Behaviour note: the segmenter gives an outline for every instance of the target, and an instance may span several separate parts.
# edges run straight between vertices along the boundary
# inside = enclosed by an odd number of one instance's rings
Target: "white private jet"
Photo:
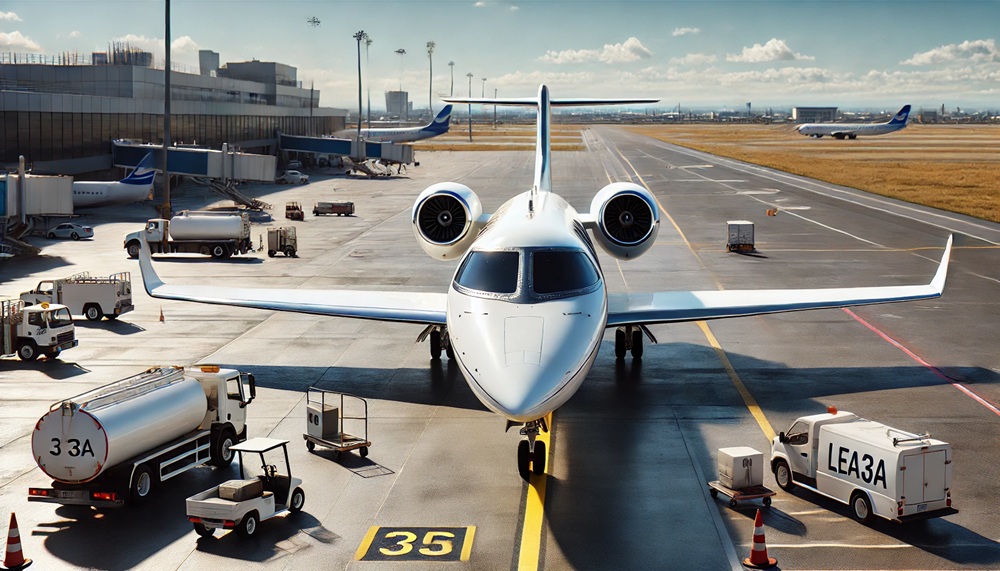
[[[74,208],[87,208],[131,203],[150,199],[152,194],[153,182],[156,172],[153,153],[147,153],[132,172],[125,178],[119,181],[74,181],[72,185],[73,201]]]
[[[889,121],[885,123],[811,123],[800,125],[796,129],[800,134],[817,138],[827,135],[832,136],[837,139],[855,139],[859,136],[870,136],[887,134],[906,128],[908,115],[912,106],[908,104],[903,106],[897,114]]]
[[[537,146],[532,187],[509,200],[493,214],[484,214],[478,196],[467,186],[449,181],[430,186],[417,197],[410,216],[416,240],[431,258],[461,260],[446,293],[412,293],[392,291],[273,289],[164,284],[153,271],[147,244],[142,244],[140,264],[145,286],[151,297],[324,315],[426,324],[418,342],[429,337],[431,358],[438,359],[443,350],[457,362],[472,391],[486,407],[507,419],[508,426],[523,425],[517,456],[521,476],[544,471],[546,453],[538,431],[549,430],[543,419],[573,396],[591,369],[606,328],[616,328],[615,356],[641,358],[645,325],[935,298],[942,294],[951,246],[950,238],[935,276],[928,285],[784,290],[671,291],[650,293],[608,293],[591,236],[610,255],[619,259],[635,259],[651,247],[658,233],[660,212],[651,191],[629,181],[612,183],[597,192],[587,213],[578,212],[551,189],[550,109],[555,106],[645,103],[653,100],[623,100],[551,99],[544,84],[533,99],[453,99],[449,102],[537,106]]]
[[[394,143],[413,142],[438,136],[445,133],[449,130],[450,117],[453,105],[446,105],[430,123],[422,126],[403,128],[360,128],[360,135],[363,139],[374,142],[389,142]],[[333,133],[333,138],[355,139],[358,135],[358,129],[346,129]]]

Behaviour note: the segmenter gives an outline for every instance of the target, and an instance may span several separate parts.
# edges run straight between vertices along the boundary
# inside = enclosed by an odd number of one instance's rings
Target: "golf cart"
[[[253,536],[260,522],[288,512],[295,514],[302,510],[305,498],[300,479],[291,476],[287,450],[288,440],[265,438],[253,438],[229,448],[239,454],[241,479],[229,481],[186,499],[186,513],[196,532],[203,537],[211,537],[217,528],[235,529],[240,536],[245,538]],[[283,455],[287,474],[280,474],[276,465],[270,464],[264,454],[280,448]],[[249,476],[248,463],[259,458],[261,473],[254,477]],[[274,451],[271,456],[279,454]]]

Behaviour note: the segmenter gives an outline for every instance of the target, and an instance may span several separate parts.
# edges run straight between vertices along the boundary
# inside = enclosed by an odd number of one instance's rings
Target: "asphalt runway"
[[[956,238],[945,294],[939,300],[651,327],[659,343],[647,346],[642,361],[615,361],[611,330],[581,391],[553,416],[547,476],[524,483],[515,470],[516,431],[504,432],[504,420],[482,408],[448,359],[431,364],[426,344],[414,342],[422,327],[155,300],[145,295],[136,263],[125,256],[121,238],[154,214],[148,204],[96,210],[81,219],[95,226],[96,240],[84,242],[33,240],[44,247],[44,257],[0,264],[0,294],[15,295],[42,280],[87,270],[96,276],[131,270],[136,310],[113,323],[77,321],[80,344],[53,363],[0,360],[0,532],[6,536],[7,511],[16,511],[24,554],[40,569],[370,569],[737,569],[750,551],[757,501],[731,509],[726,500],[710,498],[706,481],[716,479],[716,449],[748,445],[769,454],[769,435],[831,405],[905,430],[930,432],[954,447],[953,516],[908,525],[856,523],[845,507],[805,491],[778,492],[764,516],[767,548],[782,569],[1000,569],[1000,519],[992,501],[998,491],[992,459],[1000,453],[1000,359],[994,347],[1000,328],[1000,225],[909,205],[675,147],[609,126],[583,130],[587,150],[554,155],[553,185],[577,210],[588,211],[592,196],[608,182],[631,180],[651,188],[664,210],[656,245],[636,261],[601,260],[610,291],[870,286],[929,282],[950,233]],[[145,506],[101,511],[26,502],[27,487],[50,484],[31,459],[30,432],[50,404],[157,364],[223,364],[255,373],[260,389],[249,411],[249,435],[289,439],[292,473],[302,478],[307,500],[302,515],[265,523],[249,542],[228,533],[200,540],[184,516],[184,499],[239,472],[201,468],[163,483]],[[314,172],[306,186],[253,185],[246,191],[274,205],[275,225],[296,225],[300,242],[299,258],[269,258],[263,252],[222,262],[190,255],[154,258],[155,268],[167,283],[215,283],[246,286],[444,291],[455,265],[428,259],[413,237],[408,217],[416,194],[433,183],[451,179],[471,187],[489,212],[532,183],[532,152],[418,152],[421,164],[400,177],[369,180]],[[306,451],[301,435],[305,428],[305,389],[311,385],[368,398],[370,454],[334,460],[329,450]],[[725,253],[726,220],[755,221],[757,254]],[[357,205],[355,217],[315,217],[307,212],[317,200],[351,200]],[[185,187],[174,199],[174,210],[205,207],[217,199],[202,189]],[[279,217],[287,199],[304,203],[307,220],[291,223]],[[764,484],[778,491],[770,472]]]

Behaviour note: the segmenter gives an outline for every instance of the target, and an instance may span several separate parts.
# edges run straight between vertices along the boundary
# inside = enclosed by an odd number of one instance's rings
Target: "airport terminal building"
[[[0,164],[6,171],[15,168],[21,154],[33,172],[47,174],[80,174],[110,169],[112,140],[123,139],[158,144],[163,142],[165,70],[154,68],[151,54],[128,49],[93,54],[89,61],[76,57],[26,63],[7,61],[0,63]],[[278,132],[296,135],[318,135],[346,128],[347,110],[319,107],[319,91],[302,87],[292,66],[274,62],[250,61],[218,65],[218,55],[205,49],[200,55],[200,73],[171,72],[171,141],[217,149],[224,143],[248,152],[275,153]]]

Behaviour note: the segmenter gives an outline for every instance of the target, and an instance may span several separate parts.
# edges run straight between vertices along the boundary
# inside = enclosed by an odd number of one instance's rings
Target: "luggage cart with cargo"
[[[730,508],[736,508],[739,502],[757,499],[761,499],[764,506],[769,507],[771,503],[771,497],[777,493],[762,485],[763,477],[763,454],[750,447],[719,448],[717,465],[720,479],[708,482],[710,495],[715,499],[720,493],[730,498],[729,504]]]
[[[371,443],[368,438],[368,402],[363,398],[348,394],[310,387],[307,392],[307,430],[303,435],[308,450],[312,453],[317,445],[334,450],[334,459],[339,460],[341,453],[357,449],[361,457],[366,457]]]
[[[353,202],[316,202],[312,211],[314,216],[325,215],[331,215],[335,214],[339,216],[353,216],[355,211],[355,207]]]

